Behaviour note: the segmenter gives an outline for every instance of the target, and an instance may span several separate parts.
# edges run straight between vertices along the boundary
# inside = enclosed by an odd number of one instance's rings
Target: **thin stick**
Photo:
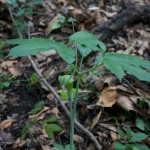
[[[31,57],[32,56],[28,56],[30,62],[33,68],[38,75],[41,80],[49,90],[50,91],[54,94],[54,96],[56,99],[60,104],[62,108],[69,118],[70,118],[70,113],[69,111],[62,100],[61,99],[59,95],[58,95],[54,89],[47,81],[43,76],[39,70],[38,69]],[[97,149],[98,150],[102,150],[102,146],[100,144],[96,139],[94,135],[80,124],[76,119],[75,121],[75,125],[85,134],[86,134],[95,145]],[[11,8],[10,6],[8,7],[11,18],[13,22],[14,24],[15,22],[15,20],[12,13]],[[17,26],[16,27],[17,31],[20,38],[22,39],[22,35],[19,30]]]

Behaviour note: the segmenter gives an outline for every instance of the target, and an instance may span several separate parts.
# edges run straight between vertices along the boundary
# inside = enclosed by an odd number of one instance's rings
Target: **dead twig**
[[[32,58],[30,57],[32,56],[28,56],[30,62],[33,68],[38,75],[41,80],[49,90],[50,91],[54,94],[55,99],[59,102],[62,108],[68,117],[70,118],[70,113],[69,111],[62,100],[61,99],[59,95],[58,95],[54,89],[47,81],[43,76],[40,71],[39,71]],[[88,136],[90,140],[94,143],[96,148],[98,149],[96,150],[102,150],[102,147],[93,134],[85,128],[76,120],[75,119],[75,124],[81,131],[82,132]],[[10,6],[8,6],[9,11],[11,18],[13,22],[14,24],[15,22],[15,20],[13,16],[12,11]],[[17,26],[16,27],[19,37],[22,39],[23,38],[22,35]]]

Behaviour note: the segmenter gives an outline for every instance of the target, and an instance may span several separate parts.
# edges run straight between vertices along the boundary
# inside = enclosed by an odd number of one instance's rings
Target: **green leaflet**
[[[19,45],[24,44],[38,44],[36,43],[45,44],[50,44],[50,42],[54,42],[54,41],[50,39],[40,38],[33,38],[31,39],[15,39],[7,40],[6,42],[9,44],[15,44]]]
[[[140,66],[146,69],[150,70],[150,61],[145,60],[137,56],[125,54],[117,53],[112,53],[109,52],[105,53],[105,58],[109,58],[114,61],[115,61],[120,64],[131,64],[135,66]]]
[[[62,130],[62,128],[56,124],[48,124],[45,128],[45,132],[46,132],[49,138],[54,138],[54,133],[52,132],[57,132]]]
[[[146,71],[146,69],[149,70],[150,68],[150,61],[145,60],[136,56],[124,54],[116,53],[109,53],[109,52],[104,54],[104,63],[107,68],[108,69],[113,73],[121,80],[124,75],[124,71],[128,71],[127,72],[132,74],[138,78],[139,79],[143,81],[150,81],[150,72]]]
[[[125,74],[123,69],[121,68],[123,67],[116,62],[111,60],[112,59],[106,58],[104,59],[104,63],[107,69],[108,69],[118,77],[120,81],[124,76]]]
[[[138,67],[131,65],[125,64],[127,65],[122,65],[124,70],[125,70],[129,73],[130,73],[135,76],[139,79],[143,81],[149,81],[150,83],[150,73],[139,67]]]
[[[34,55],[42,51],[46,51],[51,49],[55,49],[64,60],[69,64],[71,64],[75,59],[75,54],[74,50],[68,47],[64,44],[59,42],[56,42],[51,40],[40,38],[34,38],[32,39],[22,39],[10,40],[6,41],[11,44],[18,44],[20,45],[13,48],[12,48],[8,56],[25,56]]]
[[[133,136],[131,138],[130,142],[133,142],[145,140],[149,135],[142,133],[137,133],[133,134]]]
[[[88,47],[82,46],[84,45],[77,44],[77,47],[79,51],[81,54],[82,55],[85,57],[86,56],[92,51],[92,49]]]
[[[82,45],[89,48],[93,50],[102,50],[100,51],[104,52],[106,51],[106,47],[104,43],[98,40],[97,37],[90,33],[84,31],[81,31],[77,32],[70,36],[69,40],[71,44],[73,41],[73,43]]]

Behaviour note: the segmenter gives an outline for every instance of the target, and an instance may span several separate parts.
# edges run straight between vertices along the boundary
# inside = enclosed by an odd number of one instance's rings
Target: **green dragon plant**
[[[74,121],[76,112],[76,108],[78,96],[78,91],[81,77],[86,73],[93,70],[93,71],[97,69],[100,65],[105,65],[107,69],[111,71],[121,81],[125,74],[128,73],[133,75],[139,79],[143,81],[147,81],[150,82],[150,61],[145,60],[136,56],[118,53],[114,53],[106,52],[106,48],[105,44],[97,39],[93,34],[83,31],[79,31],[70,36],[68,44],[66,46],[64,43],[53,41],[55,40],[41,38],[23,39],[14,39],[6,41],[10,44],[16,45],[18,46],[13,47],[10,52],[8,56],[25,56],[34,55],[42,51],[46,51],[51,49],[55,49],[64,61],[67,62],[70,68],[71,72],[71,74],[63,75],[65,76],[60,76],[59,79],[60,84],[65,85],[68,91],[68,95],[70,104],[70,120],[71,124],[70,137],[70,150],[71,150],[75,149],[74,140],[73,142],[74,128]],[[83,62],[85,57],[91,53],[93,51],[99,51],[99,56],[97,56],[94,63],[93,63],[91,68],[85,69],[83,66]],[[75,94],[73,94],[73,85],[76,85],[76,90]]]

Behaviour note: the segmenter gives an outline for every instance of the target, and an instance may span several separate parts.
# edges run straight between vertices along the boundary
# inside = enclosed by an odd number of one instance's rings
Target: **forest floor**
[[[20,2],[0,0],[0,150],[22,149],[25,150],[55,150],[53,143],[60,143],[63,147],[69,143],[69,135],[70,128],[69,119],[63,110],[60,104],[55,101],[54,93],[48,90],[46,86],[42,83],[27,57],[6,57],[9,52],[11,47],[5,43],[6,40],[20,38],[17,30],[18,28],[23,38],[34,37],[41,37],[66,43],[70,35],[73,34],[73,25],[76,31],[85,30],[91,33],[94,28],[102,25],[113,18],[123,10],[122,5],[118,3],[90,0],[78,0],[74,1],[68,0],[24,1],[18,0]],[[150,120],[150,83],[141,81],[131,75],[127,74],[121,82],[110,72],[104,66],[97,70],[86,74],[81,81],[77,107],[77,120],[88,130],[94,135],[104,150],[122,149],[141,150],[150,149]],[[109,52],[115,52],[136,55],[150,61],[150,26],[146,23],[141,22],[125,27],[104,41]],[[69,106],[65,88],[59,85],[58,76],[66,73],[68,68],[67,64],[59,57],[55,50],[50,50],[39,53],[32,57],[36,66],[49,83],[61,97],[67,107]],[[74,141],[77,150],[96,150],[95,146],[88,136],[83,133],[81,129],[75,128]],[[45,126],[42,121],[49,118],[55,118],[51,123],[60,126],[62,131],[54,132],[54,136],[46,135]],[[105,102],[99,106],[100,97],[103,96],[105,88],[112,89],[113,86],[117,93],[117,98],[110,101],[104,95]],[[92,53],[84,61],[85,68],[90,66],[97,53]],[[69,20],[71,17],[77,19],[72,26]],[[113,95],[115,91],[108,90],[106,95]],[[15,21],[14,23],[11,15],[13,15]],[[135,140],[133,139],[139,137]]]

